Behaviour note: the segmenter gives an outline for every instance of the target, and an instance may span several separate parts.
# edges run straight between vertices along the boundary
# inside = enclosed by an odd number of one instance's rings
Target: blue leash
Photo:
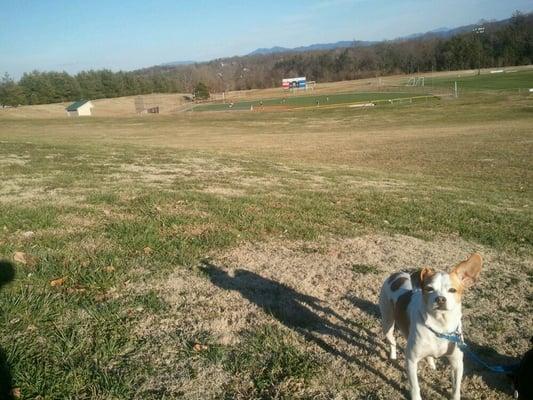
[[[457,331],[451,334],[444,334],[436,331],[427,325],[425,326],[435,334],[438,338],[447,340],[457,345],[461,351],[465,354],[471,359],[481,365],[488,370],[494,373],[501,374],[506,374],[514,372],[518,368],[520,364],[508,365],[489,365],[478,356],[474,352],[470,350],[467,344],[462,340],[461,336]]]

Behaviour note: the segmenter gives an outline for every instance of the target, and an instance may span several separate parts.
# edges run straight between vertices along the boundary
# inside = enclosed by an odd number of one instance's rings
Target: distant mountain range
[[[433,37],[446,38],[454,36],[465,32],[472,31],[474,28],[480,26],[477,24],[471,24],[473,25],[468,25],[455,28],[451,28],[443,27],[439,28],[423,33],[417,33],[396,39],[394,40],[408,40],[420,38]]]
[[[292,52],[303,52],[325,50],[330,50],[338,48],[361,47],[367,47],[378,43],[381,41],[360,41],[355,40],[351,41],[342,41],[331,43],[314,44],[306,46],[301,46],[293,48],[289,48],[277,46],[269,48],[259,48],[246,55],[248,56],[259,55],[265,55],[277,53]],[[424,38],[430,36],[445,38],[459,34],[471,30],[478,25],[469,25],[456,28],[441,27],[428,32],[420,33],[415,33],[407,36],[394,39],[393,41],[409,40],[419,38]]]
[[[328,43],[314,44],[306,46],[301,46],[293,48],[288,48],[276,46],[271,48],[260,48],[255,50],[248,54],[248,56],[259,55],[265,55],[277,53],[288,52],[305,52],[310,51],[329,50],[337,48],[364,47],[372,45],[378,42],[373,41],[340,41],[333,43]]]
[[[259,48],[245,55],[246,56],[266,55],[280,53],[293,53],[326,50],[330,50],[339,48],[362,47],[366,47],[374,45],[382,41],[363,41],[353,40],[351,41],[340,41],[333,43],[321,43],[291,48],[276,46],[269,48]],[[442,27],[423,33],[416,33],[391,40],[394,41],[410,40],[419,38],[424,39],[429,37],[448,38],[468,31],[472,31],[479,24],[473,24],[454,28]],[[195,61],[176,61],[159,65],[159,67],[170,67],[190,65],[198,62]],[[498,24],[503,24],[508,22],[508,20],[497,21]]]
[[[173,61],[175,62],[170,62],[158,65],[162,67],[167,67],[182,66],[189,65],[197,63],[196,61]]]

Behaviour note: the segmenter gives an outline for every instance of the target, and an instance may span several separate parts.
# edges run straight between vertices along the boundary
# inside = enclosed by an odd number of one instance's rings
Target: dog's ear
[[[423,284],[424,280],[435,274],[435,271],[432,269],[427,267],[422,269],[421,269],[411,273],[411,281],[413,288],[417,288],[419,289],[423,288]]]
[[[426,267],[420,271],[420,277],[421,285],[423,286],[425,280],[434,275],[435,273],[435,271],[433,269]]]
[[[481,256],[477,253],[472,253],[468,259],[458,264],[452,271],[452,273],[455,273],[461,282],[464,287],[470,287],[476,283],[479,277],[482,267],[483,261]]]

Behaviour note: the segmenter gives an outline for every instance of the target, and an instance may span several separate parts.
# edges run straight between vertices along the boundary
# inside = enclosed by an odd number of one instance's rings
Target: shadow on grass
[[[293,330],[335,357],[339,357],[368,371],[406,397],[409,397],[405,385],[400,385],[389,377],[385,375],[383,371],[371,365],[366,359],[351,355],[337,348],[324,340],[328,337],[334,340],[339,340],[364,353],[375,355],[385,362],[390,363],[389,359],[381,355],[380,348],[385,349],[383,342],[376,338],[375,333],[355,321],[349,321],[328,307],[323,306],[317,298],[300,293],[285,285],[244,269],[237,269],[232,277],[221,268],[215,265],[204,262],[201,269],[209,278],[213,284],[220,288],[239,292],[242,296],[258,306],[289,328]],[[367,301],[351,298],[355,305],[372,316],[379,317],[379,310],[376,305]],[[403,367],[396,361],[391,364],[404,375]],[[446,398],[446,394],[439,388],[431,386],[434,391]]]
[[[0,347],[0,399],[4,399],[8,400],[12,399],[12,378],[9,364],[7,362],[6,356],[4,350]],[[0,260],[0,291],[2,287],[13,280],[15,276],[15,269],[12,263],[4,260]]]
[[[501,392],[511,397],[512,393],[513,393],[511,376],[506,374],[498,374],[491,372],[472,360],[468,355],[465,355],[465,365],[469,367],[465,369],[465,375],[470,376],[477,375],[481,376],[484,382],[493,389]],[[517,358],[501,354],[489,346],[480,345],[470,341],[466,337],[465,341],[468,345],[471,351],[479,357],[485,362],[490,365],[501,365],[508,366],[517,364],[520,360]]]

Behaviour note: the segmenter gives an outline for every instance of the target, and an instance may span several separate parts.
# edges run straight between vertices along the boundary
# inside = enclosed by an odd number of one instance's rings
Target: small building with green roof
[[[91,116],[92,114],[92,108],[94,107],[91,101],[87,100],[80,100],[73,103],[66,108],[67,115],[70,117],[81,116]]]

